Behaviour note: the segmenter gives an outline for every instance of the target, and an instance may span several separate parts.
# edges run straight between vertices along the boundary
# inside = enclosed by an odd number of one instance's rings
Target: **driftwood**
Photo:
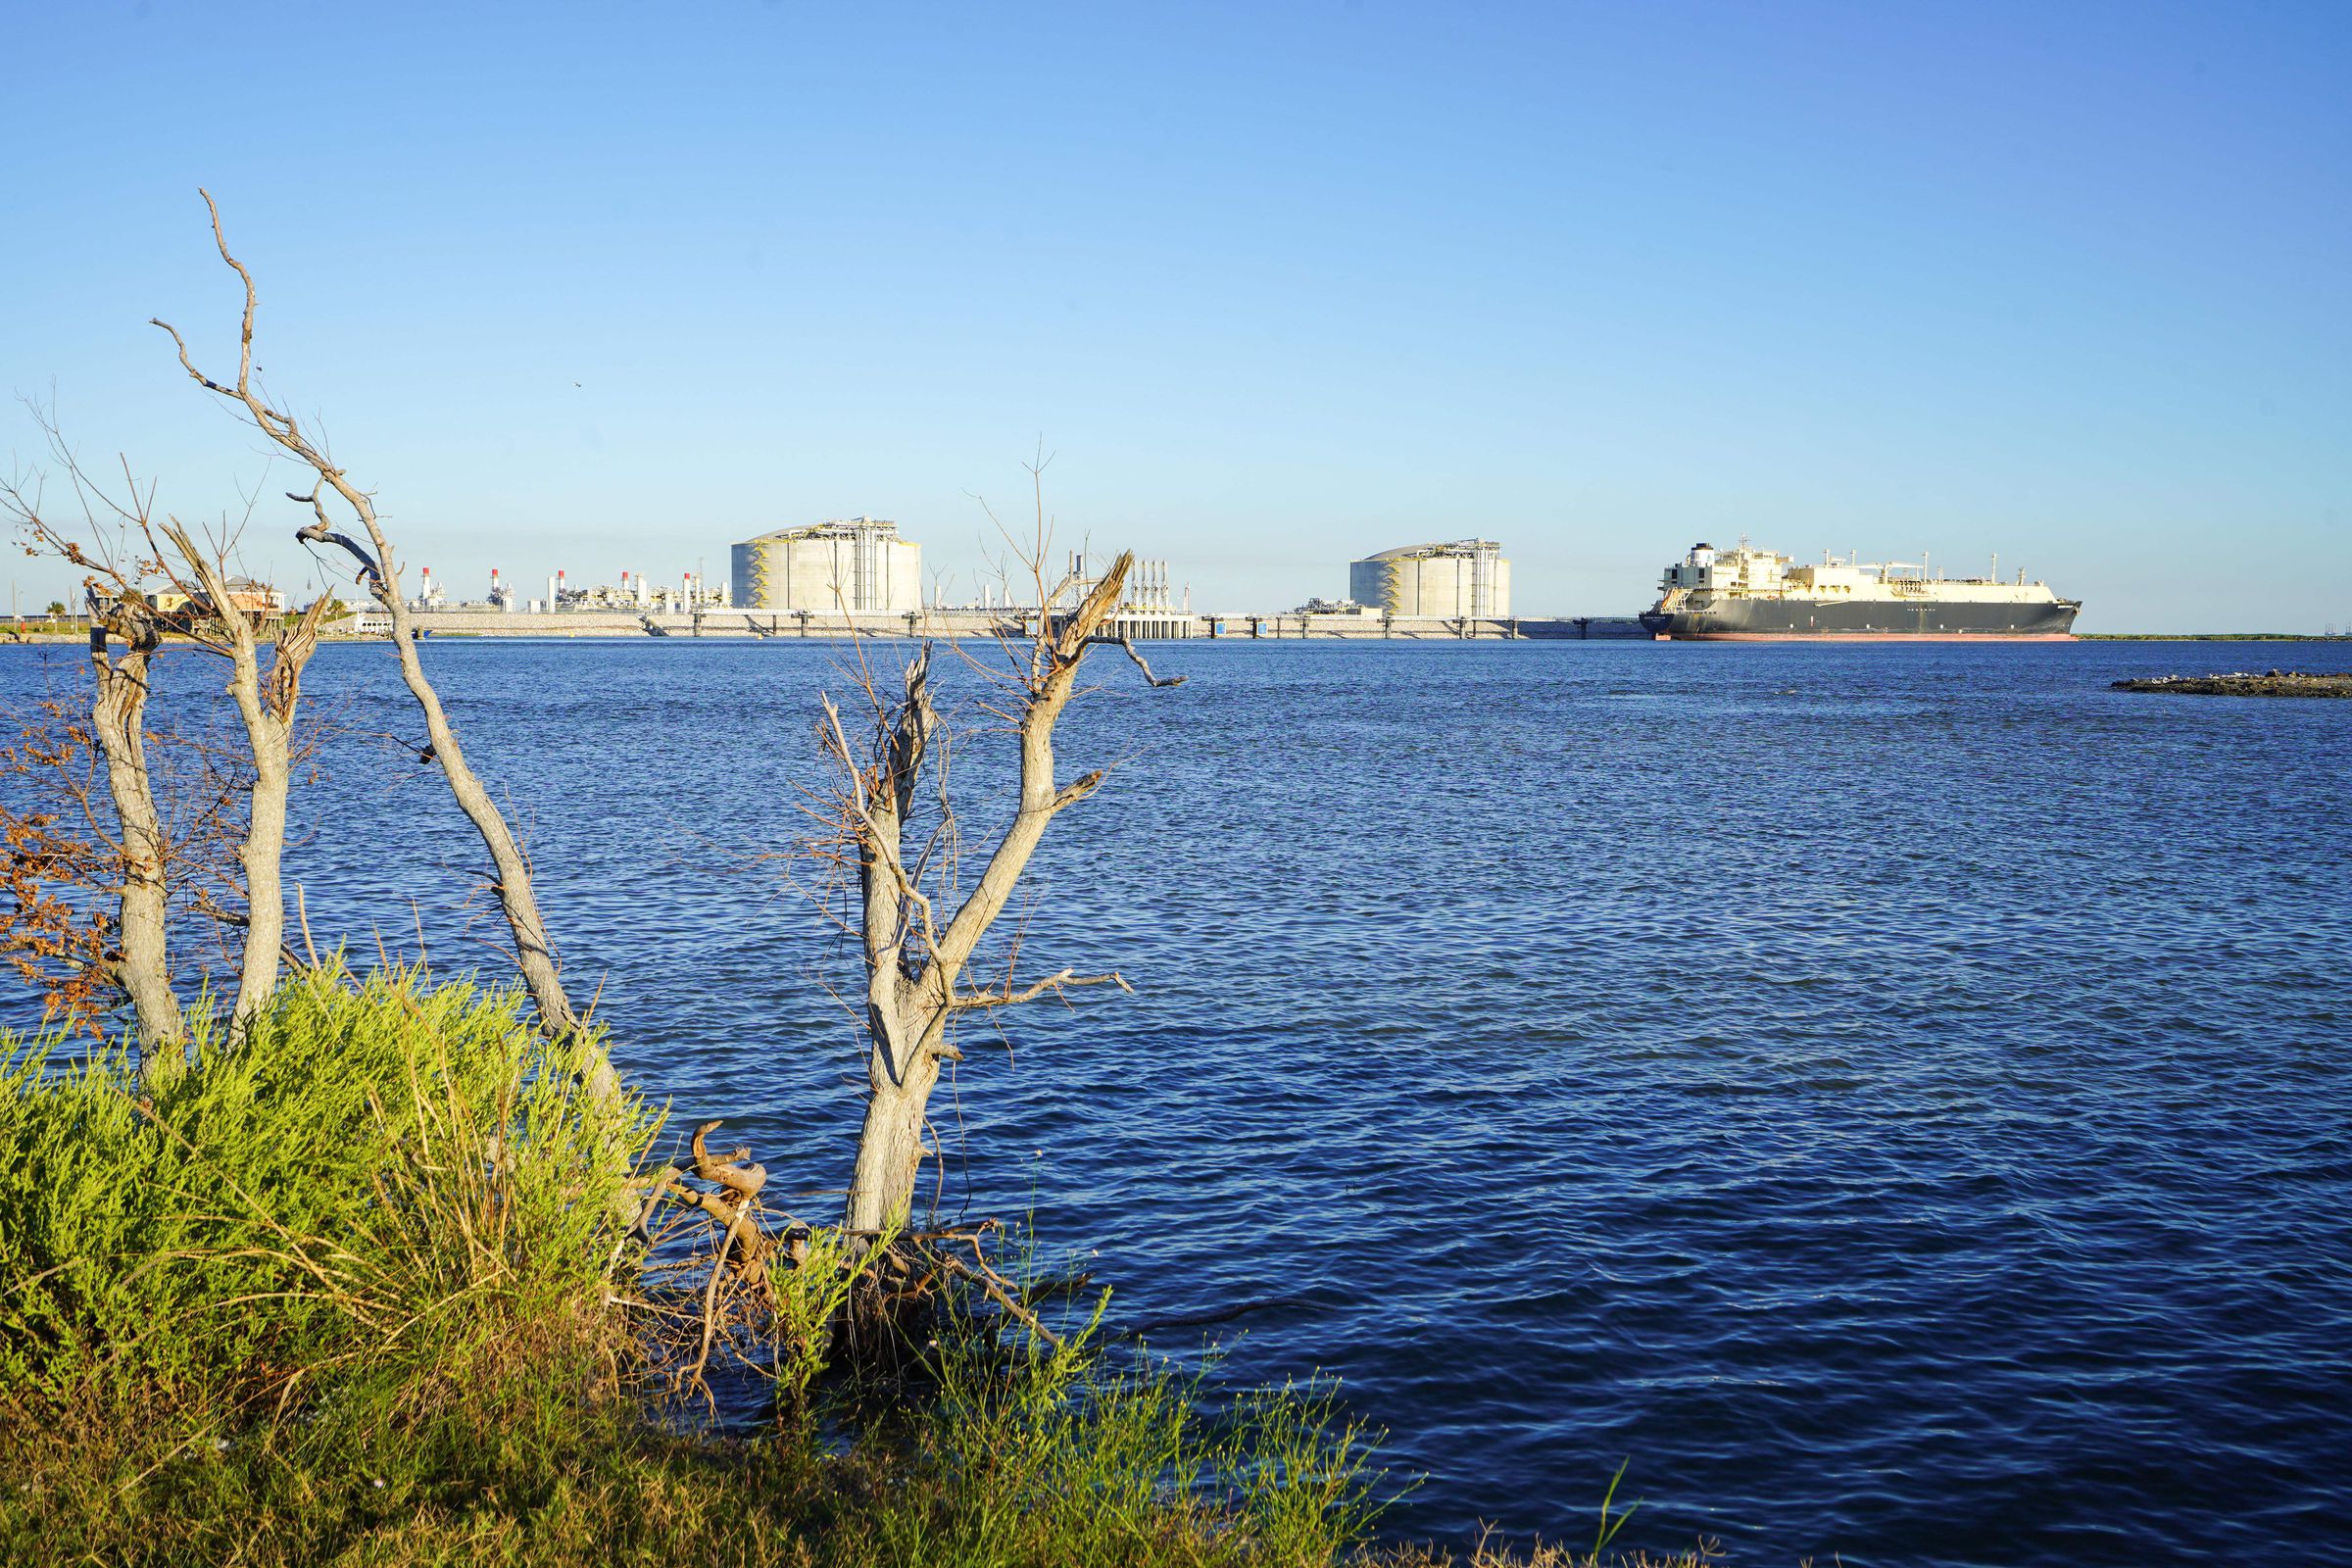
[[[973,1246],[973,1261],[969,1264],[952,1254],[940,1253],[935,1255],[939,1264],[950,1272],[977,1283],[986,1295],[1037,1336],[1058,1349],[1062,1343],[1060,1337],[1046,1327],[1038,1317],[1018,1297],[1013,1286],[986,1264],[975,1242]]]
[[[869,1244],[861,1255],[832,1249],[819,1255],[838,1261],[840,1298],[833,1318],[812,1325],[814,1345],[783,1333],[782,1275],[805,1268],[812,1254],[812,1227],[788,1215],[771,1215],[760,1202],[769,1175],[746,1148],[716,1150],[710,1139],[724,1123],[713,1119],[696,1126],[685,1154],[638,1179],[644,1197],[632,1234],[648,1249],[678,1233],[654,1223],[662,1212],[687,1215],[705,1240],[686,1258],[661,1266],[701,1271],[691,1298],[669,1308],[632,1298],[623,1304],[666,1311],[685,1334],[676,1344],[675,1384],[710,1397],[710,1373],[717,1348],[744,1335],[760,1340],[763,1328],[773,1364],[761,1370],[781,1377],[794,1356],[805,1369],[821,1361],[830,1346],[844,1348],[865,1362],[897,1360],[935,1328],[946,1283],[966,1283],[1021,1330],[1057,1348],[1064,1340],[1038,1315],[1036,1301],[1057,1293],[1086,1288],[1084,1277],[1024,1289],[989,1260],[988,1244],[1004,1231],[998,1220],[918,1232],[836,1231],[841,1240]]]
[[[730,1285],[751,1294],[750,1309],[772,1307],[768,1272],[781,1253],[787,1265],[797,1267],[807,1251],[808,1228],[792,1221],[780,1236],[765,1225],[758,1197],[768,1179],[764,1167],[751,1162],[749,1148],[714,1153],[707,1141],[724,1122],[714,1119],[698,1125],[690,1140],[690,1157],[683,1163],[664,1164],[644,1180],[645,1197],[631,1233],[649,1247],[654,1241],[652,1221],[665,1203],[701,1214],[718,1235],[700,1300],[698,1337],[694,1353],[678,1375],[681,1385],[703,1386],[710,1355],[730,1313],[721,1289]],[[714,1192],[689,1186],[689,1179],[708,1184]]]

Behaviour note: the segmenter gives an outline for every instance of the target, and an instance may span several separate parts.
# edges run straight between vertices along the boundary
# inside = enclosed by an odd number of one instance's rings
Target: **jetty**
[[[2233,672],[2199,676],[2170,675],[2114,681],[2111,686],[2118,690],[2184,695],[2260,697],[2352,698],[2352,673],[2273,669],[2261,672]]]

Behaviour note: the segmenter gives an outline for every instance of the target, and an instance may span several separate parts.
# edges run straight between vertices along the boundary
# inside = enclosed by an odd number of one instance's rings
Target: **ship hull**
[[[2080,603],[2062,600],[2024,604],[1894,599],[1843,602],[1789,598],[1744,597],[1656,608],[1641,616],[1642,625],[1659,640],[1757,641],[2070,641]]]

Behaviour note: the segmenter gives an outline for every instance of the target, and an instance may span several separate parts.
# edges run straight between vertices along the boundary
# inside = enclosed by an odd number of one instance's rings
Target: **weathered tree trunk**
[[[116,975],[134,1006],[141,1079],[152,1086],[167,1080],[184,1066],[184,1022],[171,982],[168,934],[167,843],[155,800],[143,738],[151,662],[162,639],[142,607],[127,605],[119,611],[127,646],[119,661],[109,656],[109,628],[93,608],[89,657],[94,673],[93,727],[105,760],[109,795],[119,819],[122,873]]]
[[[361,497],[363,520],[384,565],[375,582],[375,598],[388,612],[403,678],[424,716],[431,749],[456,801],[484,842],[497,873],[495,890],[514,940],[517,963],[545,1032],[551,1036],[576,1036],[581,1022],[562,983],[558,961],[536,900],[529,865],[487,789],[466,761],[460,743],[436,691],[422,670],[409,611],[399,590],[396,567],[389,563],[389,549],[369,508]],[[592,1093],[607,1101],[618,1093],[617,1081],[601,1052],[585,1064]]]
[[[928,1099],[940,1076],[936,1057],[922,1059],[902,1083],[887,1083],[869,1092],[844,1224],[855,1232],[879,1234],[903,1227],[911,1219],[916,1181],[926,1154],[924,1139]]]
[[[567,996],[536,898],[528,862],[487,789],[468,765],[437,693],[422,669],[408,609],[398,587],[397,571],[370,504],[334,471],[327,478],[356,509],[383,564],[370,575],[374,596],[390,616],[392,636],[405,683],[424,715],[433,758],[439,763],[456,802],[481,837],[497,870],[495,891],[514,940],[516,962],[537,1012],[542,1032],[554,1041],[569,1040],[577,1050],[584,1086],[592,1099],[604,1106],[619,1103],[622,1087],[607,1054],[591,1039]]]
[[[1046,612],[1030,649],[1014,661],[1007,716],[1018,716],[1020,804],[969,892],[942,929],[924,883],[939,867],[933,849],[956,836],[955,817],[942,787],[942,824],[911,857],[906,842],[907,819],[928,765],[938,775],[927,647],[906,670],[905,700],[878,713],[879,733],[867,759],[855,754],[837,711],[828,701],[826,743],[848,774],[842,829],[858,848],[859,925],[867,977],[868,1099],[844,1222],[849,1231],[872,1235],[911,1221],[931,1096],[945,1062],[962,1059],[950,1038],[953,1021],[963,1012],[1011,1005],[1066,987],[1125,982],[1115,974],[1081,977],[1066,969],[1026,986],[970,987],[964,978],[977,947],[1006,904],[1054,817],[1100,787],[1100,771],[1057,786],[1053,742],[1054,724],[1073,693],[1078,670],[1102,622],[1116,607],[1131,560],[1123,554],[1058,629]],[[1154,686],[1180,683],[1150,676]]]
[[[926,648],[906,670],[905,699],[891,716],[870,776],[854,781],[859,869],[860,924],[867,972],[868,1102],[844,1222],[850,1230],[877,1234],[909,1218],[914,1180],[922,1159],[922,1131],[929,1094],[938,1077],[937,1058],[926,1047],[935,1030],[924,986],[906,973],[906,945],[931,926],[931,907],[904,861],[903,832],[937,726],[928,692],[929,652]],[[842,734],[835,714],[832,733]]]
[[[297,418],[270,405],[252,385],[253,336],[259,295],[251,272],[228,249],[217,206],[204,191],[220,256],[241,278],[245,294],[238,371],[233,385],[216,381],[196,368],[178,332],[160,318],[153,323],[172,335],[183,369],[204,389],[241,405],[260,431],[313,470],[318,478],[307,497],[317,519],[298,534],[306,542],[332,544],[352,555],[371,595],[386,612],[404,682],[423,713],[432,760],[439,763],[453,796],[482,839],[496,870],[495,890],[514,940],[518,967],[547,1037],[576,1042],[587,1088],[601,1102],[613,1103],[621,1086],[603,1052],[592,1044],[568,999],[535,896],[527,860],[489,793],[468,765],[437,693],[421,668],[407,604],[400,591],[397,563],[368,497],[300,426]],[[358,518],[366,535],[366,544],[334,528],[326,509],[329,490]]]
[[[286,927],[281,869],[291,779],[291,749],[302,672],[314,649],[327,598],[319,595],[293,629],[278,637],[267,682],[260,668],[259,638],[251,618],[236,608],[222,564],[174,522],[162,530],[198,579],[226,640],[231,672],[227,688],[246,730],[255,769],[245,836],[239,855],[246,885],[247,920],[238,990],[231,1013],[229,1042],[241,1042],[251,1020],[275,989]]]
[[[245,874],[248,918],[238,993],[231,1012],[230,1041],[241,1041],[252,1018],[266,1004],[275,988],[285,928],[284,897],[280,872],[290,788],[286,724],[268,714],[247,718],[257,770],[249,799],[248,832],[239,857]]]

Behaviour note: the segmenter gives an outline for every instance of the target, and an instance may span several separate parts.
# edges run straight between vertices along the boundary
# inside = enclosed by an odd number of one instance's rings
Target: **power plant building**
[[[1390,616],[1498,619],[1509,617],[1510,564],[1500,557],[1498,542],[1474,539],[1397,547],[1350,564],[1349,599],[1386,612]]]
[[[921,609],[920,546],[899,538],[896,522],[860,516],[770,532],[731,547],[732,604],[739,609],[832,613],[905,613]]]

